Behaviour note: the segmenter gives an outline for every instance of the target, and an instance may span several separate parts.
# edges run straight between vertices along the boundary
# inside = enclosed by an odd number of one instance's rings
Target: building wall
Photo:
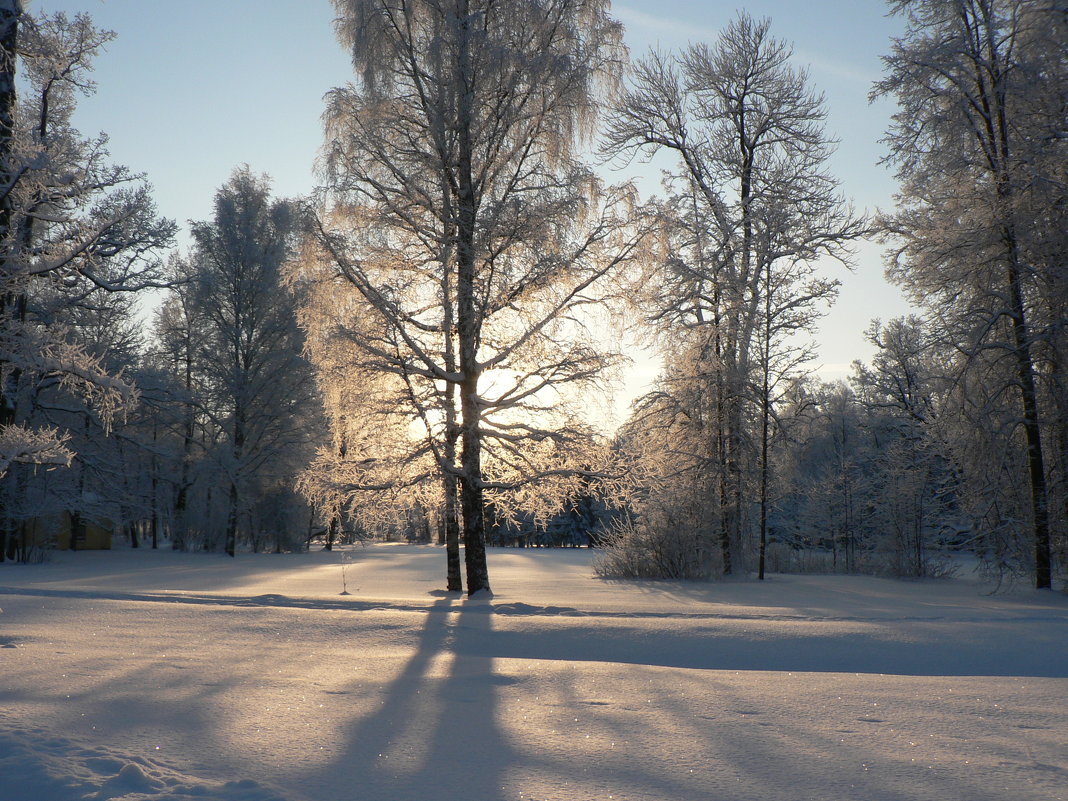
[[[110,549],[112,544],[112,527],[109,521],[96,521],[82,518],[77,526],[73,526],[74,520],[69,512],[63,512],[59,514],[44,516],[24,521],[24,531],[27,542],[41,546],[52,544],[59,550],[70,550],[72,543],[72,528],[77,530],[73,532],[75,550],[93,550]]]

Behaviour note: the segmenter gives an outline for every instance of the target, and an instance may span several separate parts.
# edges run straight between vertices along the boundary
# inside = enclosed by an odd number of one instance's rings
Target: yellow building
[[[73,545],[73,550],[98,550],[111,548],[113,527],[110,521],[91,519],[65,511],[60,513],[29,519],[24,522],[23,535],[25,543],[40,546],[52,545],[59,550],[71,550]]]

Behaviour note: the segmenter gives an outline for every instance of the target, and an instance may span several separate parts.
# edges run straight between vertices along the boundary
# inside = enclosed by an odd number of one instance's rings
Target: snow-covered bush
[[[704,579],[720,572],[720,565],[710,539],[701,527],[690,525],[680,525],[663,514],[636,518],[627,516],[621,517],[608,526],[602,538],[602,550],[594,559],[594,571],[602,577],[627,578]]]

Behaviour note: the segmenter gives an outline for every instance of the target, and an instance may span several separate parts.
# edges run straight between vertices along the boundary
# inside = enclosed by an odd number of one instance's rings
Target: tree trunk
[[[445,497],[443,508],[444,519],[443,523],[447,562],[447,590],[451,592],[462,592],[463,588],[459,556],[460,530],[457,505],[457,483],[454,476],[446,474],[443,479]]]
[[[728,429],[726,405],[720,396],[717,425],[718,429],[719,463],[719,480],[718,484],[720,529],[719,534],[721,559],[722,563],[721,567],[724,574],[730,574],[732,570],[731,555],[731,540],[730,533],[731,529],[730,470],[730,462],[728,454],[729,433]]]
[[[238,495],[235,480],[231,480],[229,485],[227,523],[225,533],[225,553],[233,558],[236,554],[237,511]]]
[[[1062,517],[1062,524],[1068,526],[1068,383],[1064,379],[1063,358],[1055,344],[1054,349],[1054,373],[1056,377],[1054,383],[1054,411],[1056,415],[1056,438],[1059,468],[1059,484],[1055,486],[1060,495],[1060,505]]]
[[[10,174],[17,106],[17,85],[16,81],[18,24],[22,13],[21,0],[0,0],[0,182],[7,187],[13,182]],[[4,193],[0,199],[0,240],[10,235],[13,217],[13,198],[11,193]],[[4,307],[0,312],[7,312],[11,300],[5,292],[3,297]],[[6,415],[8,408],[6,393],[2,413]],[[9,274],[10,267],[5,264],[2,269],[5,275]]]
[[[9,185],[13,182],[9,173],[14,137],[15,118],[17,107],[17,88],[16,79],[18,24],[22,11],[21,0],[0,0],[0,184]],[[14,425],[16,418],[15,393],[18,381],[17,370],[0,387],[0,427]],[[0,562],[9,557],[9,546],[14,540],[13,522],[10,517],[6,502],[6,487],[0,486]],[[12,193],[4,193],[0,200],[0,241],[10,234],[13,217]],[[19,303],[18,297],[5,289],[0,295],[0,321],[13,314]],[[11,272],[11,266],[3,262],[0,266],[0,278],[6,278]]]
[[[335,512],[331,514],[327,527],[327,540],[324,546],[324,550],[332,552],[334,543],[336,539],[339,525],[340,515]]]
[[[187,511],[190,469],[192,461],[192,452],[195,439],[195,413],[193,403],[190,401],[183,404],[184,411],[182,457],[179,482],[175,502],[175,530],[173,534],[172,550],[185,550],[188,527]],[[191,397],[193,388],[193,353],[192,338],[187,326],[185,334],[184,351],[184,389]],[[185,318],[188,322],[188,313]]]
[[[1039,589],[1052,589],[1048,495],[1045,476],[1043,450],[1034,369],[1024,305],[1021,275],[1015,235],[1010,226],[1004,233],[1009,252],[1007,278],[1009,285],[1014,346],[1021,397],[1030,485],[1035,567],[1035,587]]]
[[[763,394],[761,401],[761,461],[760,470],[759,513],[760,519],[758,580],[764,580],[766,559],[767,539],[768,484],[769,480],[768,460],[769,447],[769,385],[768,370],[765,365],[764,375]]]
[[[469,331],[470,323],[465,324],[465,305],[469,308],[468,314],[473,313],[473,292],[464,290],[465,280],[461,279],[460,285],[461,335],[461,367],[464,377],[461,387],[461,442],[462,446],[461,461],[460,496],[463,527],[465,560],[468,596],[490,588],[485,548],[485,510],[481,466],[481,453],[480,408],[478,392],[478,368],[473,334]],[[461,275],[465,271],[461,260]]]
[[[761,438],[760,489],[759,495],[760,515],[758,580],[764,580],[766,563],[769,466],[768,467],[770,407],[770,371],[772,307],[771,262],[766,260],[765,269],[765,291],[764,338],[762,355]]]
[[[480,374],[478,347],[480,336],[480,313],[476,307],[475,288],[476,271],[475,238],[477,207],[473,177],[473,144],[474,108],[472,66],[470,62],[471,19],[466,1],[458,4],[460,39],[457,54],[458,122],[457,201],[457,306],[460,368],[463,378],[460,384],[461,416],[461,463],[460,490],[468,595],[490,590],[485,548],[485,510],[481,463],[481,409],[478,389]]]
[[[244,455],[245,431],[246,420],[244,408],[239,405],[234,414],[233,450],[234,462],[232,468],[229,491],[229,506],[226,533],[226,553],[233,558],[236,554],[236,545],[238,522],[239,495],[238,486],[239,475]]]
[[[463,592],[459,549],[460,543],[460,525],[457,499],[458,485],[455,473],[457,452],[457,442],[460,432],[457,423],[456,398],[456,385],[450,382],[445,386],[445,426],[443,452],[445,465],[440,468],[443,494],[443,532],[447,564],[447,592]],[[451,374],[457,370],[456,355],[454,301],[451,288],[452,274],[450,267],[452,256],[451,243],[447,243],[441,256],[442,275],[443,337],[445,368]],[[451,207],[448,188],[443,189],[443,208]]]

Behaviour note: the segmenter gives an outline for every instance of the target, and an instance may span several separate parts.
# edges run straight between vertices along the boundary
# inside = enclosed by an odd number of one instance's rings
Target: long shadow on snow
[[[475,656],[626,663],[693,669],[893,674],[923,676],[973,676],[1068,677],[1068,619],[1028,622],[1023,633],[1020,621],[961,622],[872,621],[843,632],[807,621],[757,621],[675,620],[671,625],[651,626],[646,622],[631,626],[624,620],[601,621],[594,618],[558,617],[554,620],[495,615],[498,621],[492,642],[478,639],[458,643],[459,653]],[[468,651],[463,648],[492,649]]]
[[[53,589],[0,586],[0,595],[83,599],[96,600],[240,607],[270,607],[323,610],[366,611],[385,608],[403,611],[427,611],[427,604],[400,604],[389,602],[363,601],[348,599],[310,598],[293,597],[276,594],[266,594],[255,596],[242,596],[211,593],[123,591],[110,591],[91,589]]]
[[[516,603],[492,605],[463,605],[463,621],[454,631],[477,627],[489,630],[491,618],[500,621],[492,638],[470,637],[456,643],[457,654],[474,659],[501,657],[625,663],[696,669],[866,673],[937,676],[973,676],[1068,677],[1068,618],[1055,615],[1009,619],[947,618],[888,620],[718,616],[706,614],[640,614],[584,612],[567,607],[538,607]],[[445,600],[430,604],[290,597],[280,595],[240,596],[0,587],[0,595],[13,595],[249,607],[277,607],[353,612],[383,610],[427,612],[426,638],[435,630],[444,637],[450,629],[445,615],[458,609]],[[863,631],[820,631],[836,623],[860,624]],[[649,625],[648,618],[660,618],[666,625]],[[1029,646],[1020,648],[1021,635]]]
[[[489,614],[471,614],[443,599],[435,604],[420,633],[416,650],[393,681],[383,691],[379,710],[353,724],[336,759],[301,782],[310,790],[318,785],[322,776],[329,776],[324,785],[336,785],[339,774],[349,782],[342,801],[404,801],[432,797],[440,799],[466,798],[493,801],[504,798],[501,769],[512,754],[496,721],[498,686],[494,679],[492,654],[478,649],[450,658],[458,631],[451,621],[454,614],[470,620],[471,635],[486,640],[492,624]],[[486,754],[497,754],[498,760],[486,760]]]

